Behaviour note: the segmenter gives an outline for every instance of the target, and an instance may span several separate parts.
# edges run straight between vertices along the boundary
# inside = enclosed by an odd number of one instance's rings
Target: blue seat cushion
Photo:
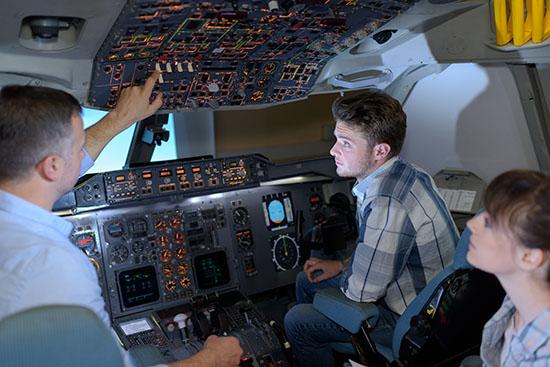
[[[327,317],[341,326],[351,333],[354,334],[358,332],[363,321],[365,320],[372,326],[376,325],[379,317],[379,309],[373,304],[365,302],[356,302],[347,298],[339,288],[327,288],[317,291],[313,304],[316,309]]]

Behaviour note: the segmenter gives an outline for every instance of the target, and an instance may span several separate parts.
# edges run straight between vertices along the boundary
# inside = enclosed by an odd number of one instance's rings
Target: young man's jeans
[[[297,277],[296,284],[296,294],[297,304],[285,315],[285,329],[294,352],[295,357],[300,367],[333,367],[335,363],[330,344],[337,342],[350,342],[351,334],[316,310],[312,304],[316,290],[327,288],[339,288],[340,276],[317,283],[310,283],[304,272],[300,272]],[[394,326],[399,316],[380,306],[380,319],[374,328],[369,334],[375,343],[390,345]]]

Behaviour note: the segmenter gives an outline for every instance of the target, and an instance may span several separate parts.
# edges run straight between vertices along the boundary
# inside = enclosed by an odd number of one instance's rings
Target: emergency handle
[[[495,22],[496,38],[496,44],[501,47],[512,40],[514,46],[522,46],[530,40],[534,43],[540,43],[550,37],[550,0],[493,0],[493,13]]]

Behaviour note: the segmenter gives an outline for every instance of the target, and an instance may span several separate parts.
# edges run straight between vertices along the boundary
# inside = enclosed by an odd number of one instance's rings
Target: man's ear
[[[385,160],[389,155],[391,151],[391,147],[386,143],[379,143],[374,146],[373,151],[373,158],[378,161]]]
[[[55,154],[51,154],[42,159],[36,166],[36,169],[40,176],[47,181],[53,182],[58,181],[61,176],[62,176],[65,162],[61,156]]]

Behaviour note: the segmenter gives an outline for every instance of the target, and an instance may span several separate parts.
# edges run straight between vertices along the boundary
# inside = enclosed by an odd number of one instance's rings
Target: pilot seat
[[[505,293],[497,279],[492,275],[473,268],[466,260],[470,234],[467,228],[463,233],[457,246],[453,263],[433,278],[411,303],[398,320],[394,331],[391,345],[375,344],[369,336],[369,330],[378,320],[378,308],[372,304],[356,302],[349,299],[337,288],[324,289],[317,292],[314,299],[314,307],[326,316],[344,328],[352,334],[352,343],[332,343],[332,349],[339,354],[354,355],[359,363],[370,366],[458,366],[466,356],[479,354],[483,326],[500,307]]]
[[[28,309],[17,313],[0,320],[0,362],[2,366],[31,367],[39,366],[66,367],[97,367],[101,366],[118,367],[124,367],[123,357],[112,332],[93,311],[80,306],[62,305],[52,305]],[[137,367],[150,366],[167,362],[156,348],[148,345],[141,345],[130,350],[130,363]]]

